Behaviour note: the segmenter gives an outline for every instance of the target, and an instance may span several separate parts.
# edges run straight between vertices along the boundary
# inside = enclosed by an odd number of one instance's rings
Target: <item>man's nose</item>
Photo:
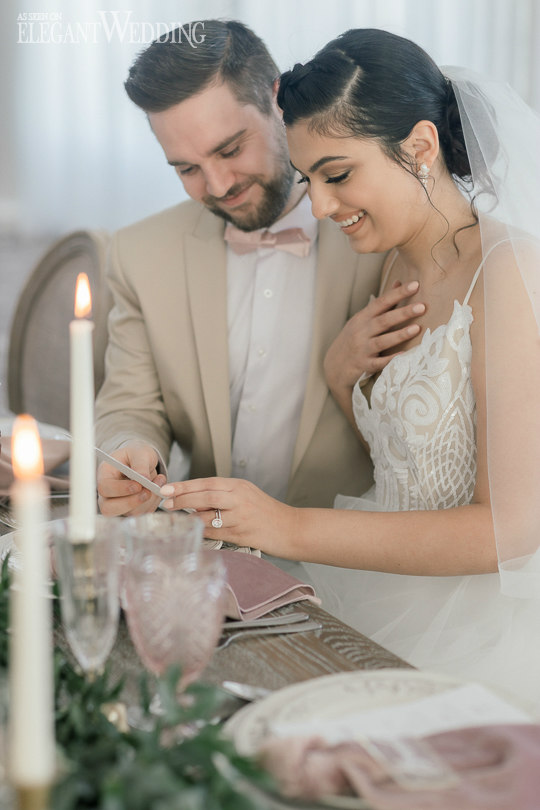
[[[224,197],[234,184],[235,180],[234,172],[229,168],[224,165],[214,166],[205,168],[205,175],[206,189],[208,194],[216,198]]]

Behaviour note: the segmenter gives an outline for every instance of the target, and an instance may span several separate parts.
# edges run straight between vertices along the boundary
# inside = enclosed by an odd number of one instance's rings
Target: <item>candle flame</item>
[[[41,444],[36,421],[30,415],[21,415],[16,418],[13,426],[12,437],[12,466],[14,475],[17,479],[28,480],[35,479],[42,475],[44,470]]]
[[[85,273],[79,273],[76,284],[75,301],[75,317],[80,318],[86,318],[91,312],[92,305],[91,298],[90,287],[87,274]]]

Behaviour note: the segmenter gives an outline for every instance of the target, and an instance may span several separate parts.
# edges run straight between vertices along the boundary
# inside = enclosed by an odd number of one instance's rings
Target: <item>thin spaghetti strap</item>
[[[486,256],[482,261],[478,267],[475,273],[468,291],[463,302],[463,305],[467,305],[469,301],[470,295],[471,295],[484,264]]]
[[[506,239],[502,239],[491,247],[482,260],[474,274],[471,284],[463,302],[463,305],[467,305],[469,301],[470,296],[475,286],[476,282],[485,263],[492,251],[500,245],[510,240]]]

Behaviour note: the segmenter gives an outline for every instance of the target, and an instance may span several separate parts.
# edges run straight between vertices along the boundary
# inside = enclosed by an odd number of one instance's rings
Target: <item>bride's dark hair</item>
[[[448,172],[466,183],[470,178],[471,172],[455,95],[451,84],[426,52],[412,41],[379,29],[351,29],[330,42],[304,65],[298,64],[281,76],[277,101],[282,110],[285,124],[290,126],[301,119],[309,119],[309,128],[321,134],[364,137],[377,139],[388,156],[416,175],[417,169],[400,148],[418,120],[429,120],[437,127],[441,149]]]

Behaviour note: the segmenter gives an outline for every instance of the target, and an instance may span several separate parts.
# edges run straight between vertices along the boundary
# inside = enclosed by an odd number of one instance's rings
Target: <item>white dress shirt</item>
[[[294,209],[269,228],[273,233],[286,228],[299,227],[313,240],[309,255],[304,259],[281,250],[262,248],[240,255],[227,246],[229,364],[232,440],[232,476],[248,479],[269,494],[281,500],[285,498],[304,397],[310,359],[316,272],[316,253],[317,221],[312,217],[309,198],[305,195]]]

